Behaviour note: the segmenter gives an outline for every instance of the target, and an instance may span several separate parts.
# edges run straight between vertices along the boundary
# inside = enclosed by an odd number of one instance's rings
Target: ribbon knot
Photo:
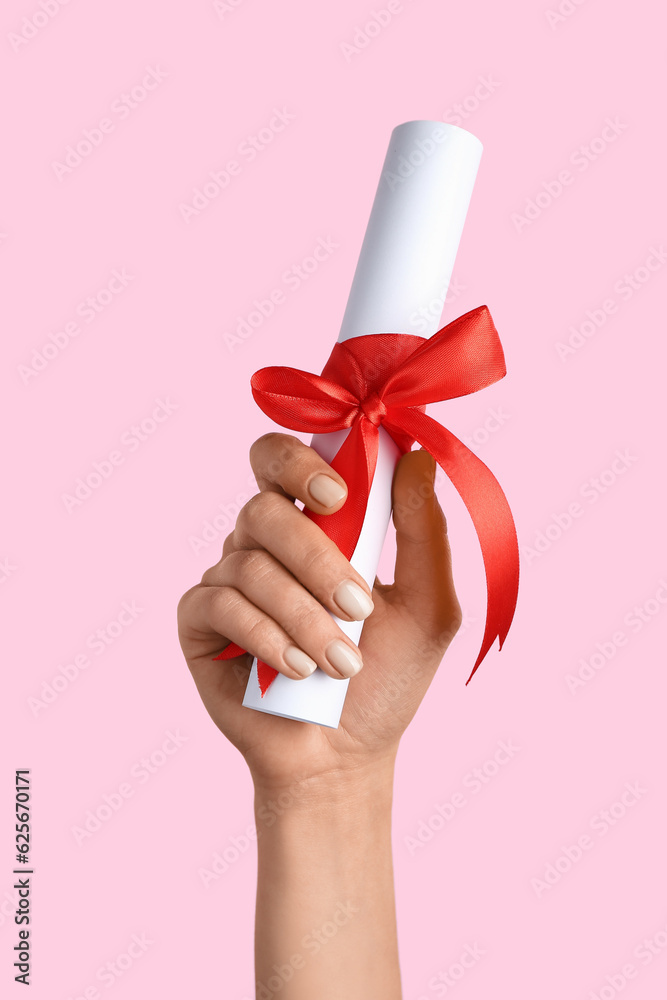
[[[361,410],[369,421],[376,427],[380,425],[387,412],[387,409],[383,401],[377,392],[372,391],[365,399],[361,400]]]
[[[305,511],[338,546],[348,560],[352,557],[363,523],[377,460],[380,423],[404,453],[417,441],[432,454],[456,488],[470,514],[481,545],[487,583],[487,615],[481,648],[467,684],[497,637],[501,649],[513,619],[518,592],[519,558],[517,537],[512,514],[503,490],[487,466],[448,430],[425,413],[426,404],[470,394],[490,385],[506,375],[505,359],[499,337],[487,307],[482,305],[453,321],[427,340],[408,334],[392,333],[361,336],[336,344],[321,376],[291,368],[276,367],[260,369],[250,380],[254,399],[264,412],[281,425],[300,432],[323,433],[350,429],[331,465],[348,484],[348,499],[339,511],[326,517]],[[263,695],[278,672],[258,661],[258,678]],[[228,659],[244,651],[232,642],[216,659]]]

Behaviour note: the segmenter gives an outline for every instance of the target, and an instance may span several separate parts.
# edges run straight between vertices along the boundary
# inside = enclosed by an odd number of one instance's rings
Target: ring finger
[[[314,660],[323,671],[336,678],[353,676],[361,669],[362,659],[358,648],[344,633],[324,607],[266,550],[252,549],[233,552],[205,575],[205,582],[213,586],[234,588],[271,619],[292,639],[298,649]]]

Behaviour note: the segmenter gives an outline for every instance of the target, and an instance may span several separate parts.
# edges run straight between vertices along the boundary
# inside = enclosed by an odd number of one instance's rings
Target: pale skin
[[[376,579],[372,592],[333,543],[294,503],[295,498],[317,514],[330,514],[341,508],[348,496],[345,482],[315,451],[287,434],[268,434],[253,444],[249,458],[261,491],[242,510],[218,562],[180,600],[178,610],[179,640],[202,700],[215,724],[244,756],[254,783],[258,849],[255,958],[258,997],[276,994],[283,1000],[399,1000],[402,996],[397,942],[391,840],[391,815],[394,765],[400,738],[413,717],[462,619],[454,587],[446,522],[433,488],[435,462],[425,450],[410,452],[399,461],[392,489],[397,549],[394,584],[384,586]],[[226,661],[213,661],[231,640],[295,681],[312,663],[340,680],[336,664],[352,677],[338,730],[255,712],[241,704],[252,660],[250,654]],[[366,620],[358,648],[342,632],[328,610],[342,620]]]

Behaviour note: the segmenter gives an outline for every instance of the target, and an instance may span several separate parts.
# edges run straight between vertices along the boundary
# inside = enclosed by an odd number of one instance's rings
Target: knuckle
[[[262,492],[254,495],[244,506],[241,510],[238,521],[242,529],[252,534],[253,530],[263,525],[274,516],[281,505],[281,498],[279,494],[271,492]]]
[[[463,612],[460,604],[457,599],[451,610],[450,618],[451,626],[455,634],[461,628],[463,621]]]
[[[254,515],[254,510],[257,498],[260,494],[256,494],[247,501],[240,510],[237,520],[236,528],[241,530],[241,533],[248,528],[251,519]]]
[[[445,647],[448,647],[460,629],[462,622],[462,616],[457,617],[451,617],[442,631],[440,637],[441,642]]]
[[[316,543],[307,546],[302,552],[300,558],[300,567],[301,571],[307,574],[314,570],[317,572],[317,578],[322,580],[325,579],[325,575],[331,574],[335,571],[337,560],[334,552],[330,552],[325,545]]]
[[[259,618],[250,624],[247,631],[247,644],[256,657],[268,663],[275,663],[279,657],[279,645],[276,634],[269,621],[263,618]]]
[[[235,540],[235,531],[233,531],[225,537],[223,544],[221,559],[223,559],[228,556],[230,552],[234,550]]]
[[[200,585],[195,585],[184,593],[179,600],[177,607],[177,620],[180,625],[187,621],[190,615],[190,611],[195,593],[200,589]]]
[[[257,583],[263,579],[269,571],[272,565],[272,559],[265,550],[257,549],[240,550],[230,556],[229,560],[232,564],[232,573],[242,586],[250,582]]]
[[[280,447],[284,441],[295,440],[290,436],[278,431],[270,431],[261,436],[255,441],[251,447],[251,455],[254,450],[266,450],[270,451]]]
[[[221,621],[235,611],[238,607],[240,595],[234,588],[227,586],[220,586],[222,587],[212,588],[210,599],[211,603],[211,614],[217,621]]]
[[[441,648],[446,649],[454,638],[461,627],[463,619],[462,611],[457,599],[441,609],[434,623],[433,634],[434,639]]]
[[[250,448],[250,459],[253,469],[261,463],[266,462],[266,466],[261,470],[267,473],[273,479],[278,478],[292,459],[299,443],[294,437],[278,432],[269,432],[257,440]]]
[[[297,633],[307,633],[310,646],[316,635],[322,631],[323,621],[323,608],[313,600],[298,601],[292,609],[288,619],[284,623],[285,630],[293,636]]]
[[[206,569],[202,576],[200,583],[201,586],[211,586],[215,585],[215,581],[220,568],[220,564],[222,561],[221,559],[218,563]]]

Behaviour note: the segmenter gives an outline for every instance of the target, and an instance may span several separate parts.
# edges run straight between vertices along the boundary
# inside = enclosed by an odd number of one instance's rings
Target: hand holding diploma
[[[454,587],[446,522],[434,490],[437,458],[471,514],[481,546],[487,580],[487,621],[474,672],[497,637],[503,643],[512,621],[518,585],[518,548],[511,510],[495,477],[465,446],[424,412],[428,403],[477,391],[506,374],[502,347],[486,306],[475,309],[439,330],[435,314],[424,329],[421,307],[447,288],[481,152],[480,142],[460,128],[422,121],[399,126],[393,133],[338,341],[321,376],[291,368],[263,368],[251,380],[255,401],[282,426],[314,434],[311,448],[287,434],[269,433],[251,447],[251,464],[261,491],[243,509],[218,561],[178,603],[179,640],[198,689],[212,720],[245,757],[254,782],[259,866],[256,917],[256,998],[262,1000],[281,994],[286,1000],[401,999],[391,852],[391,813],[394,765],[400,738],[415,713],[462,619]],[[395,583],[384,586],[375,575],[390,513],[396,530]]]
[[[221,560],[180,600],[178,614],[180,643],[202,699],[213,721],[244,756],[254,781],[259,863],[255,938],[257,997],[274,995],[277,977],[288,1000],[401,998],[391,852],[391,813],[394,763],[400,737],[413,717],[462,619],[454,587],[445,519],[433,488],[435,463],[427,451],[411,451],[399,460],[392,486],[397,549],[394,584],[385,586],[376,580],[358,649],[329,615],[365,614],[369,589],[332,540],[292,502],[296,497],[310,510],[327,516],[343,507],[348,497],[340,478],[315,451],[289,435],[269,434],[252,445],[251,463],[261,491],[242,510],[233,533],[225,541]],[[301,668],[314,660],[331,678],[341,678],[358,655],[363,663],[349,689],[338,729],[316,726],[241,707],[253,657],[249,653],[225,662],[212,659],[230,639],[268,661],[286,677],[297,678]],[[327,651],[338,642],[349,652],[339,660]]]
[[[287,434],[268,434],[254,444],[249,457],[261,491],[243,507],[234,531],[225,540],[221,561],[205,572],[201,583],[186,593],[179,604],[179,626],[182,648],[210,716],[246,758],[256,781],[288,786],[299,777],[317,778],[339,769],[365,767],[376,757],[395,753],[401,734],[414,714],[461,620],[460,607],[454,589],[445,520],[433,488],[435,464],[427,451],[408,452],[400,461],[394,479],[393,494],[397,549],[394,584],[375,583],[372,592],[333,541],[294,504],[292,497],[302,501],[308,509],[327,517],[343,507],[348,495],[340,477],[315,451]],[[230,640],[268,662],[283,675],[297,680],[309,675],[316,665],[339,682],[357,674],[344,707],[339,730],[304,725],[272,715],[240,709],[251,660],[248,654],[223,662],[212,659]],[[358,647],[343,633],[329,612],[345,620],[366,620]]]

